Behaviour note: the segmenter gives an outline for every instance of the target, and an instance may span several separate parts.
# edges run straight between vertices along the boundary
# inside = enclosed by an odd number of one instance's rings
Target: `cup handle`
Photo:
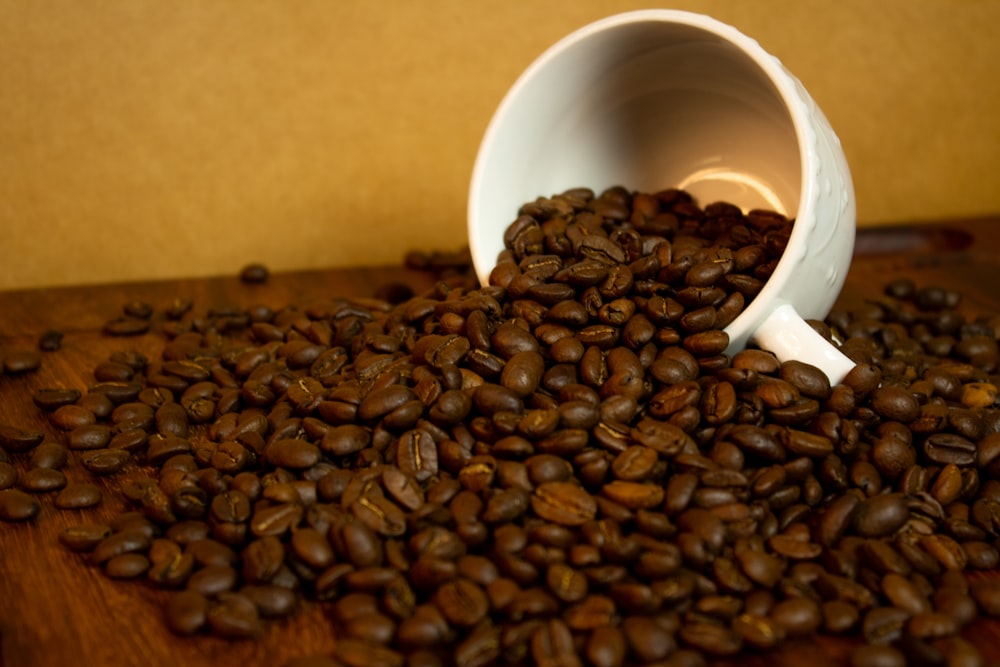
[[[775,309],[756,330],[751,339],[762,348],[771,352],[782,362],[790,360],[799,360],[816,366],[826,374],[832,385],[837,385],[854,368],[855,363],[811,327],[790,304],[782,304]]]

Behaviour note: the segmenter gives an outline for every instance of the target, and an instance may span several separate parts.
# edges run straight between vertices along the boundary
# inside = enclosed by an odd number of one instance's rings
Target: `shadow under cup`
[[[699,14],[669,10],[647,10],[617,15],[584,27],[556,43],[526,69],[501,102],[483,138],[472,177],[468,213],[470,251],[480,280],[485,285],[503,247],[503,234],[522,204],[580,186],[599,191],[618,185],[645,193],[676,187],[689,191],[702,206],[724,200],[746,211],[757,208],[777,211],[796,221],[785,255],[761,293],[729,327],[731,353],[743,348],[752,337],[781,359],[829,357],[831,364],[823,368],[833,380],[842,376],[851,365],[833,346],[795,337],[811,338],[802,319],[824,318],[840,291],[849,264],[854,237],[854,201],[849,172],[839,142],[825,118],[796,79],[757,43],[732,27]],[[770,316],[781,305],[792,312],[782,321]],[[783,335],[790,326],[797,330],[793,337]],[[761,331],[775,344],[765,346]]]

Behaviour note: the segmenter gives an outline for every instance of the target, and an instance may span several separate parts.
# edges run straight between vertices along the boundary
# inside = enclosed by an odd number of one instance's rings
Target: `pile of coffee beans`
[[[702,665],[715,657],[769,649],[823,632],[853,641],[852,665],[982,665],[982,657],[960,632],[979,615],[1000,615],[1000,581],[972,573],[1000,565],[1000,412],[997,408],[1000,317],[969,320],[958,312],[959,295],[899,279],[859,308],[810,323],[858,364],[841,384],[833,386],[818,368],[752,348],[729,356],[726,327],[758,293],[783,253],[793,223],[778,214],[715,203],[701,208],[682,190],[638,194],[618,187],[599,194],[581,188],[525,204],[504,235],[505,247],[486,287],[471,285],[469,266],[439,258],[452,273],[423,295],[398,286],[373,299],[343,299],[195,315],[190,302],[171,309],[161,358],[119,352],[94,368],[96,383],[85,393],[53,387],[33,397],[66,439],[56,444],[29,430],[2,426],[0,442],[11,458],[31,459],[25,473],[0,461],[0,519],[29,520],[38,513],[40,494],[52,494],[58,507],[79,508],[102,502],[93,483],[68,484],[59,469],[73,458],[95,476],[118,475],[132,509],[106,525],[84,524],[63,531],[60,541],[108,576],[170,589],[164,620],[176,634],[253,638],[267,620],[295,613],[303,599],[327,605],[339,635],[334,654],[293,661],[301,666]],[[149,312],[135,308],[108,333],[127,335],[149,329]]]

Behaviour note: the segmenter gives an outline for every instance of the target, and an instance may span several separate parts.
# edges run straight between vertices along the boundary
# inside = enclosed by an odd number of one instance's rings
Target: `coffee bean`
[[[713,623],[697,622],[689,622],[681,626],[678,636],[684,643],[710,656],[720,656],[733,655],[739,652],[742,646],[742,639],[739,634],[728,628]]]
[[[321,454],[320,449],[315,445],[304,440],[292,439],[276,440],[268,445],[264,451],[264,456],[267,463],[272,466],[293,469],[302,469],[311,467],[319,461]]]
[[[415,429],[405,433],[399,438],[396,455],[396,462],[401,471],[419,481],[425,481],[438,472],[438,454],[437,447],[432,436],[424,430]]]
[[[5,460],[0,461],[0,490],[4,490],[14,486],[17,482],[19,474],[16,468],[7,461]]]
[[[61,444],[49,442],[43,442],[32,451],[29,463],[32,468],[51,468],[56,469],[63,468],[66,464],[68,460],[68,453],[65,447]]]
[[[321,570],[333,563],[335,556],[333,549],[328,540],[320,532],[310,528],[302,528],[292,532],[291,545],[292,553],[309,567],[315,570]]]
[[[18,486],[23,490],[35,493],[40,493],[59,490],[66,486],[67,482],[67,478],[61,470],[49,468],[33,468],[19,475],[18,482]]]
[[[107,576],[113,579],[133,579],[142,575],[150,568],[150,561],[145,555],[134,553],[125,553],[112,558],[104,564],[104,571]]]
[[[517,352],[508,359],[501,374],[500,384],[522,398],[527,396],[534,392],[538,387],[544,371],[544,359],[537,351],[530,351]]]
[[[237,573],[234,568],[224,565],[208,565],[193,573],[187,580],[186,585],[187,589],[198,592],[209,598],[215,598],[225,592],[233,590],[237,582]]]
[[[923,450],[926,457],[932,462],[943,465],[952,464],[959,466],[970,466],[976,461],[976,445],[969,440],[957,435],[945,433],[938,433],[928,437],[925,441]]]
[[[850,654],[850,663],[852,667],[903,667],[908,663],[903,653],[892,646],[878,645],[867,645],[855,648]]]
[[[171,631],[181,636],[193,635],[199,632],[207,625],[208,619],[209,601],[205,596],[195,591],[187,590],[172,594],[165,607],[165,616],[167,625]]]
[[[1000,582],[992,580],[976,580],[970,584],[970,593],[983,613],[993,617],[1000,616]]]
[[[96,449],[88,451],[82,454],[79,459],[81,463],[87,470],[96,475],[108,475],[116,473],[122,470],[131,458],[129,452],[123,449],[108,449]]]
[[[26,452],[31,450],[43,441],[45,435],[40,432],[28,430],[13,426],[4,424],[0,424],[0,449],[12,452]]]
[[[846,632],[854,628],[859,619],[859,612],[856,606],[848,602],[841,600],[830,600],[822,604],[823,626],[826,631],[833,633],[841,633]]]
[[[781,601],[771,610],[770,617],[783,631],[789,637],[809,635],[815,632],[822,622],[823,618],[819,605],[814,601],[804,597],[797,597]]]
[[[78,552],[87,552],[92,550],[103,540],[112,534],[112,530],[108,525],[87,523],[68,527],[59,533],[58,540],[70,550]]]
[[[907,623],[906,631],[910,636],[920,639],[930,639],[950,636],[955,634],[959,628],[955,619],[945,614],[926,611],[912,616]]]
[[[11,375],[16,375],[28,373],[36,371],[41,366],[41,356],[38,350],[15,349],[6,351],[2,359],[2,367],[5,372]]]
[[[303,515],[303,507],[297,503],[289,502],[268,507],[255,511],[250,522],[250,528],[254,535],[259,537],[278,536],[284,534],[299,524]]]
[[[745,643],[759,649],[769,649],[778,645],[781,641],[784,633],[782,628],[774,621],[764,616],[749,614],[742,614],[733,619],[732,624],[733,629],[742,639]]]
[[[621,667],[624,663],[626,652],[626,643],[624,635],[620,629],[614,626],[602,626],[597,628],[590,634],[585,650],[586,658],[595,667]]]
[[[107,335],[112,336],[135,336],[144,334],[150,330],[150,323],[148,319],[125,315],[117,318],[112,319],[106,322],[103,328],[103,332]]]
[[[862,623],[862,633],[867,642],[871,644],[888,645],[902,637],[903,630],[910,616],[906,611],[892,606],[871,608],[864,616]]]
[[[779,377],[797,388],[802,395],[819,400],[825,400],[830,396],[831,388],[827,376],[815,366],[799,361],[792,360],[781,363]]]
[[[95,564],[103,564],[115,557],[127,553],[133,553],[142,552],[150,548],[151,540],[147,534],[138,530],[125,530],[114,533],[103,539],[95,546],[91,556],[91,561]]]
[[[52,412],[60,407],[74,404],[80,398],[81,394],[80,390],[69,388],[43,388],[34,392],[32,396],[33,403],[39,408],[47,412]]]
[[[242,594],[225,592],[218,595],[215,603],[209,606],[206,616],[207,623],[212,632],[221,637],[232,639],[250,638],[258,635],[261,629],[259,612],[251,599]]]
[[[266,265],[259,263],[250,263],[241,268],[239,275],[240,280],[247,284],[258,284],[267,282],[270,276],[270,272]]]
[[[70,431],[79,426],[94,424],[96,421],[96,416],[93,412],[86,408],[77,404],[61,405],[49,414],[49,418],[50,422],[59,429],[66,431]]]
[[[909,519],[910,513],[904,497],[900,494],[884,494],[862,501],[857,511],[855,526],[861,536],[879,537],[893,533]]]
[[[101,449],[107,447],[112,437],[112,431],[110,427],[104,424],[92,424],[78,426],[69,431],[67,439],[69,448],[73,450],[88,450]]]
[[[0,519],[10,522],[25,521],[35,518],[40,511],[41,506],[36,499],[20,490],[10,488],[0,491]]]
[[[542,518],[558,524],[572,526],[580,525],[595,517],[597,505],[593,497],[582,488],[569,482],[547,482],[537,487],[531,497],[531,504],[534,511]]]
[[[97,485],[86,482],[70,482],[55,496],[54,503],[59,509],[81,509],[95,506],[101,503],[103,496],[101,490]]]
[[[629,616],[622,621],[621,627],[628,645],[630,653],[640,660],[650,662],[663,659],[676,649],[676,641],[671,631],[650,618],[641,616]],[[732,637],[724,634],[721,639],[732,641]]]

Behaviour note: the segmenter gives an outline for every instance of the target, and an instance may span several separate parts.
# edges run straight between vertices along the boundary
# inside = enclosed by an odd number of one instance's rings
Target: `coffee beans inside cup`
[[[55,483],[67,450],[94,476],[117,480],[133,509],[106,525],[80,524],[62,532],[62,543],[111,577],[170,589],[166,624],[179,635],[213,634],[232,639],[256,637],[268,620],[293,614],[301,599],[328,606],[339,636],[331,664],[584,664],[588,665],[701,664],[714,657],[771,649],[821,632],[861,640],[853,664],[903,664],[934,656],[951,664],[983,664],[961,632],[978,615],[1000,615],[1000,585],[965,574],[1000,564],[1000,414],[996,405],[999,316],[968,319],[957,312],[959,295],[898,280],[856,310],[838,311],[813,326],[858,364],[842,384],[832,386],[816,368],[751,349],[727,357],[725,327],[755,297],[779,260],[793,223],[780,215],[717,203],[700,207],[682,190],[640,194],[616,187],[598,194],[582,188],[525,203],[504,235],[506,246],[484,288],[448,262],[448,275],[428,292],[391,299],[334,299],[302,305],[196,315],[189,305],[168,318],[161,359],[122,353],[95,369],[103,378],[82,396],[54,388],[37,392],[36,401],[67,439],[47,446],[31,428],[2,428],[0,519],[31,522],[48,494],[70,509],[101,501],[92,487]]]

